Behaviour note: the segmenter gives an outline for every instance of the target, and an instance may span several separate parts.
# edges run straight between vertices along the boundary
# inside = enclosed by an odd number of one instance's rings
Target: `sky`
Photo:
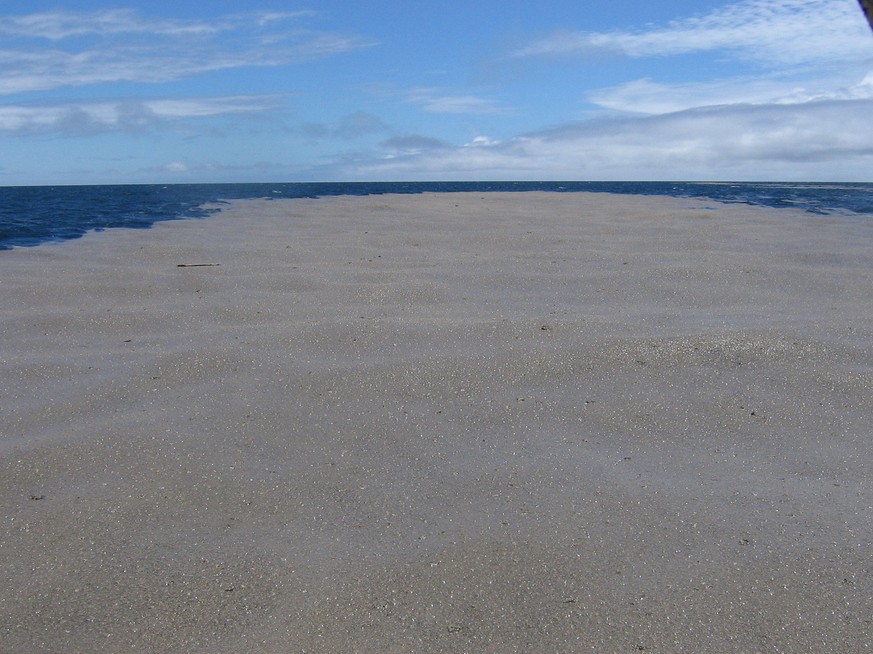
[[[0,7],[0,185],[226,182],[469,180],[634,180],[873,181],[873,35],[855,0],[683,0],[587,2],[490,0],[314,1],[134,0],[127,2],[4,0]]]

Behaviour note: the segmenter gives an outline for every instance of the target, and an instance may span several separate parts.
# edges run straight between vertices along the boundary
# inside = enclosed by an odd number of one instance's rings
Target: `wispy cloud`
[[[450,149],[451,145],[444,141],[430,137],[418,135],[406,135],[402,136],[397,136],[387,139],[379,144],[380,148],[388,152],[387,158],[419,156],[424,153],[438,151],[445,151]]]
[[[802,79],[787,79],[774,76],[733,78],[697,83],[665,84],[646,79],[635,80],[615,87],[597,90],[590,93],[587,98],[598,106],[619,111],[654,114],[674,112],[697,107],[737,104],[798,104],[812,101],[866,99],[873,98],[873,73],[860,76],[846,72],[828,77],[818,77]]]
[[[762,179],[820,179],[823,163],[833,179],[861,179],[873,173],[873,132],[869,128],[869,116],[873,114],[873,100],[847,100],[778,105],[734,105],[696,109],[654,116],[626,116],[584,121],[497,142],[485,141],[449,149],[429,150],[359,162],[343,171],[348,176],[377,179],[456,178],[471,170],[482,178],[527,179],[737,179],[754,177]]]
[[[592,32],[580,31],[562,31],[523,47],[514,53],[515,57],[558,55],[589,56],[607,54],[635,57],[666,56],[723,50],[766,67],[822,62],[866,60],[870,58],[870,38],[869,29],[854,0],[744,0],[709,13],[635,31]]]
[[[635,79],[612,87],[588,91],[587,100],[601,109],[636,114],[588,121],[515,139],[510,145],[494,149],[495,162],[535,161],[573,178],[620,174],[647,177],[665,174],[673,178],[799,177],[809,179],[820,177],[818,164],[826,161],[832,174],[855,179],[873,174],[873,134],[866,125],[873,114],[873,74],[869,73],[873,44],[869,29],[855,0],[742,0],[705,14],[633,30],[605,32],[562,31],[515,51],[514,57],[567,56],[585,58],[605,55],[639,58],[715,53],[724,61],[745,62],[744,75],[703,81],[667,82],[649,78]]]
[[[202,34],[211,34],[221,30],[220,26],[205,22],[169,20],[148,20],[141,17],[134,11],[129,9],[113,9],[96,12],[86,13],[76,13],[64,11],[48,12],[19,16],[0,16],[0,36],[16,38],[30,38],[42,40],[59,41],[70,38],[91,35],[107,36],[111,35],[147,33],[153,35],[186,36]]]
[[[163,166],[163,170],[170,173],[176,173],[176,174],[189,172],[189,168],[187,164],[183,162],[178,161],[174,161],[168,163]]]
[[[16,94],[65,87],[117,82],[166,82],[218,70],[256,66],[277,66],[340,53],[372,45],[372,41],[357,36],[311,31],[296,24],[311,12],[255,13],[223,17],[209,21],[149,20],[130,10],[109,10],[90,13],[53,12],[19,16],[0,16],[0,36],[6,36],[11,44],[0,50],[0,94]]]
[[[457,95],[448,93],[441,89],[429,88],[418,88],[407,91],[406,98],[407,102],[421,106],[424,110],[433,113],[464,114],[487,114],[502,113],[508,110],[493,100],[473,95]]]
[[[234,31],[246,24],[253,24],[262,27],[291,20],[314,16],[316,12],[308,10],[289,12],[257,12],[228,16],[211,21],[168,19],[148,19],[131,9],[109,9],[100,11],[75,13],[67,11],[45,12],[19,16],[0,16],[0,36],[55,41],[84,36],[107,36],[146,34],[152,36],[188,37],[202,35],[211,35],[226,31]]]
[[[231,114],[243,114],[263,112],[276,108],[285,96],[275,95],[256,96],[229,96],[225,97],[110,101],[103,101],[50,105],[24,105],[0,106],[0,133],[11,135],[60,134],[78,136],[111,131],[139,131],[172,121],[194,118],[203,118]]]

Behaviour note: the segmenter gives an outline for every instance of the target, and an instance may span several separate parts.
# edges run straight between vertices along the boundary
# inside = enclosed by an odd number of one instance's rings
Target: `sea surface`
[[[864,219],[873,216],[873,183],[744,183],[650,182],[397,182],[374,183],[275,183],[0,187],[0,250],[78,238],[90,231],[121,227],[148,228],[159,221],[207,217],[213,210],[204,209],[204,204],[244,198],[297,198],[342,195],[365,195],[391,193],[519,191],[598,192],[704,198],[722,202],[798,208],[817,214],[855,214]]]

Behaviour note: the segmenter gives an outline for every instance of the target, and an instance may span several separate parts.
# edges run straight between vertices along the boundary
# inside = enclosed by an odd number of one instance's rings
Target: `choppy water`
[[[63,186],[53,187],[0,187],[0,250],[76,238],[90,231],[116,227],[148,228],[158,221],[205,217],[209,213],[202,205],[223,200],[264,197],[293,198],[339,195],[364,195],[388,193],[521,191],[600,192],[706,198],[720,201],[802,209],[817,214],[840,213],[873,214],[873,184],[849,183],[702,183],[680,182],[403,182],[356,183],[262,183],[228,184]]]

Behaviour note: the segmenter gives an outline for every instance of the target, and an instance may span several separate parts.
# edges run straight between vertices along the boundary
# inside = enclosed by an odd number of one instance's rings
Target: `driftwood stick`
[[[177,264],[177,267],[209,267],[220,266],[220,263],[194,263],[188,264],[182,263],[184,264]]]

